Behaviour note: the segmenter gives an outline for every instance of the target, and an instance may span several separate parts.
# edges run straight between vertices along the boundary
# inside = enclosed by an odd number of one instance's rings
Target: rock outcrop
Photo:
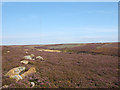
[[[21,60],[23,61],[19,61],[21,62],[19,63],[28,64],[29,61],[25,60]]]
[[[22,75],[15,75],[10,78],[12,78],[16,80],[16,81],[24,79],[20,76]]]
[[[32,60],[33,60],[33,59],[35,55],[33,54],[29,55],[27,55],[23,57],[23,59]]]
[[[29,55],[27,55],[23,57],[23,59],[32,60],[32,57]]]
[[[5,85],[1,87],[0,90],[2,90],[4,88],[8,88],[10,86],[7,85]]]
[[[36,71],[35,67],[31,67],[30,69],[22,74],[21,77],[24,78],[29,75],[35,73]]]
[[[16,79],[17,82],[19,80],[23,78],[19,75],[21,74],[23,74],[21,73],[25,71],[25,67],[23,66],[21,66],[19,67],[14,68],[7,72],[8,73],[4,76],[9,76],[11,78]]]
[[[43,61],[44,60],[43,57],[39,56],[38,56],[35,58]]]
[[[36,72],[36,71],[35,67],[31,67],[28,71],[25,71],[26,68],[23,66],[19,66],[21,67],[12,68],[14,69],[9,70],[5,76],[9,76],[9,78],[15,79],[17,81],[23,79],[27,76]],[[22,58],[25,60],[20,61],[20,63],[27,64],[30,62],[27,60],[34,60],[39,59],[40,60],[44,60],[43,57],[39,56],[35,57],[35,55],[33,54],[29,54],[31,55],[27,55]]]
[[[31,67],[28,71],[24,72],[25,71],[25,67],[21,67],[23,66],[15,68],[14,68],[9,71],[5,76],[9,76],[11,78],[16,80],[17,81],[22,79],[31,74],[35,73],[36,71],[35,67]],[[22,73],[21,74],[21,72],[22,72]]]

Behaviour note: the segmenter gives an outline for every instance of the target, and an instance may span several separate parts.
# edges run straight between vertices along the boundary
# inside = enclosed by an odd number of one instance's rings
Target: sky
[[[49,44],[70,43],[88,43],[107,42],[117,42],[118,40],[118,3],[116,2],[55,2],[7,2],[2,4],[2,44],[5,45],[22,45],[43,44]]]

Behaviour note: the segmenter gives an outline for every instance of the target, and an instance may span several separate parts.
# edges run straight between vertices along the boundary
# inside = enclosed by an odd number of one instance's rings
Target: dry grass
[[[51,52],[62,52],[59,50],[55,50],[43,49],[36,49],[39,51]]]

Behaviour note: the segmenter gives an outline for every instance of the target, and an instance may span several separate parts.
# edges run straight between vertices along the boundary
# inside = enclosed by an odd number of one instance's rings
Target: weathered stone
[[[32,60],[35,55],[33,54],[29,55],[27,55],[22,58],[25,59]]]
[[[10,70],[5,76],[9,76],[10,78],[15,79],[16,81],[20,80],[33,73],[35,73],[36,71],[35,67],[32,67],[28,71],[24,72],[25,71],[25,67],[22,66],[21,67],[14,68]],[[23,72],[24,72],[24,73]]]
[[[25,53],[28,54],[27,50]]]
[[[7,72],[7,74],[5,76],[9,76],[11,78],[15,79],[15,78],[19,77],[18,79],[20,78],[19,76],[15,76],[15,75],[20,75],[21,73],[22,72],[25,71],[25,67],[24,66],[21,66],[21,67],[16,67],[16,68],[11,69],[10,71]],[[17,79],[16,80],[17,80]]]
[[[22,58],[25,59],[32,60],[32,57],[29,55],[25,56]]]
[[[36,71],[35,67],[31,67],[30,69],[22,74],[21,77],[24,78],[29,75],[36,72]]]
[[[10,78],[12,78],[16,80],[16,81],[24,79],[20,76],[22,75],[15,75]]]
[[[43,57],[39,56],[37,56],[36,59],[44,60]]]
[[[8,54],[10,51],[7,51]]]
[[[30,87],[34,87],[35,85],[35,83],[34,82],[30,82]]]
[[[32,54],[29,56],[33,57],[36,55]]]
[[[24,61],[20,61],[20,63],[27,64],[28,64],[28,61],[26,60],[22,60]]]
[[[36,60],[34,58],[31,60]]]
[[[1,87],[3,88],[8,88],[9,86],[8,85],[4,85],[4,86]]]

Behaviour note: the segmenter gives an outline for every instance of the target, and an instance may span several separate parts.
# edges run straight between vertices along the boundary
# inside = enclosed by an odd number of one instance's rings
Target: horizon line
[[[25,45],[23,46],[32,45],[48,45],[61,44],[81,44],[94,43],[119,43],[120,41],[110,41],[106,42],[88,42],[84,43],[86,42],[74,43],[52,43],[40,44],[4,44],[0,45],[1,46],[21,46]]]

